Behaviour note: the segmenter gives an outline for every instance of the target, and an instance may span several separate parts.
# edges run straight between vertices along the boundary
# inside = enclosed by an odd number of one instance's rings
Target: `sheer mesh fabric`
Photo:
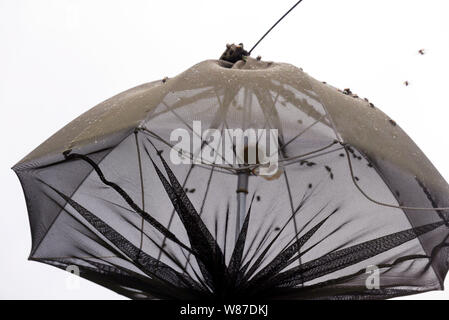
[[[82,116],[87,120],[92,113],[92,125],[78,127],[77,123],[59,135],[74,131],[68,142],[56,135],[15,167],[24,189],[30,218],[33,240],[30,258],[61,268],[78,265],[82,276],[128,297],[138,299],[205,299],[209,300],[258,299],[379,299],[441,289],[447,270],[448,210],[430,209],[447,205],[448,186],[428,160],[398,126],[367,102],[344,94],[311,78],[292,66],[259,64],[249,58],[252,69],[226,69],[211,61],[196,66],[168,82],[142,86],[115,97]],[[174,129],[183,128],[192,134],[192,121],[201,121],[203,129],[215,128],[225,135],[225,129],[279,129],[279,173],[271,177],[258,175],[252,168],[243,169],[249,174],[245,221],[241,230],[237,230],[237,177],[243,167],[230,163],[172,164],[169,155],[174,145],[169,136]],[[371,265],[379,268],[380,288],[368,289],[366,283]],[[187,158],[200,151],[191,149],[182,153]],[[405,209],[401,207],[417,207],[429,210]],[[110,126],[120,122],[116,132]],[[224,150],[215,150],[218,159]]]

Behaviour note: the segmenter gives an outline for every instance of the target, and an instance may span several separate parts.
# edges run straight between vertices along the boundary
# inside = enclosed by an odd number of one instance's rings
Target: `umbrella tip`
[[[226,45],[226,49],[221,56],[220,59],[231,63],[236,63],[237,61],[244,60],[244,57],[249,56],[249,54],[244,48],[243,43],[241,43],[237,45],[235,44],[228,44]]]

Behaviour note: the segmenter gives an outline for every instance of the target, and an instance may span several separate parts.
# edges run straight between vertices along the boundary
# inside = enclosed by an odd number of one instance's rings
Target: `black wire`
[[[272,29],[290,13],[296,6],[302,2],[302,0],[299,0],[296,4],[287,11],[274,25],[263,35],[251,49],[249,52],[250,55],[251,53],[264,38],[270,33]]]

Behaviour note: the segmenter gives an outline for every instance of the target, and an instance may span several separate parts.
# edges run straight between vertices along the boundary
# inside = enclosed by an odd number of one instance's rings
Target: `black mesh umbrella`
[[[98,105],[70,123],[14,166],[24,189],[32,232],[31,259],[61,268],[77,265],[82,276],[130,298],[227,300],[243,298],[286,299],[358,299],[385,298],[442,289],[448,266],[448,226],[449,186],[421,151],[396,123],[370,103],[347,90],[341,91],[314,79],[292,65],[260,61],[249,57],[234,60],[225,58],[199,63],[176,77],[142,85],[122,93]],[[241,147],[231,138],[234,163],[226,157],[225,135],[236,129],[278,133],[273,144],[250,161],[251,149],[260,150],[261,140],[250,144],[247,135]],[[182,144],[176,132],[189,134],[190,140]],[[377,273],[366,270],[377,270],[378,284],[367,280]],[[267,163],[262,155],[269,159],[275,153],[276,163]]]

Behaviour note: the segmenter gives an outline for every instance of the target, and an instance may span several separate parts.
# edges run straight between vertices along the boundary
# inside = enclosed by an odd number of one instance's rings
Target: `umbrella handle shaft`
[[[246,203],[248,191],[248,184],[249,174],[246,172],[242,172],[238,174],[237,191],[236,189],[237,195],[237,210],[236,225],[236,229],[235,242],[237,242],[241,229],[245,219],[246,213]]]

